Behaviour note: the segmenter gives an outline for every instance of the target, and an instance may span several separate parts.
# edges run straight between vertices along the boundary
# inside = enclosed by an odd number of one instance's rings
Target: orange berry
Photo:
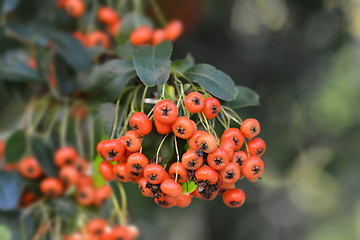
[[[94,201],[95,197],[95,189],[90,186],[84,186],[82,187],[77,189],[76,197],[78,202],[82,205],[87,206],[91,205]]]
[[[198,92],[192,92],[188,94],[184,102],[185,103],[185,107],[192,113],[197,113],[203,110],[205,106],[205,100],[203,96]]]
[[[141,45],[146,43],[150,41],[152,37],[152,30],[150,27],[146,26],[142,26],[140,27],[139,27],[132,32],[130,36],[131,43],[135,46]]]
[[[129,156],[127,161],[126,166],[127,169],[132,171],[133,172],[140,173],[144,171],[145,166],[149,164],[149,161],[145,155],[141,153],[134,153]]]
[[[183,30],[183,26],[181,22],[182,21],[177,20],[173,20],[167,24],[165,28],[165,36],[166,40],[170,41],[174,41],[175,40],[182,34]]]
[[[116,163],[118,164],[114,165],[112,169],[113,173],[118,180],[122,182],[126,182],[130,181],[130,176],[126,170],[126,163]]]
[[[264,164],[262,160],[258,157],[254,156],[251,156],[245,160],[242,166],[242,171],[245,177],[249,180],[254,180],[254,181],[259,178],[262,174],[264,170]]]
[[[60,170],[59,175],[60,179],[61,179],[65,186],[76,185],[79,179],[79,173],[76,169],[75,167],[71,166],[65,166]]]
[[[174,179],[169,178],[164,180],[163,180],[160,186],[161,191],[165,194],[175,199],[181,196],[182,194],[182,186],[178,183],[173,180]]]
[[[91,220],[87,223],[86,228],[87,233],[93,236],[97,236],[98,237],[102,235],[105,231],[107,224],[105,220],[100,218],[96,218]]]
[[[48,197],[53,198],[59,197],[63,192],[64,188],[62,183],[59,179],[51,177],[48,177],[41,181],[40,185],[40,189],[42,193]]]
[[[132,114],[129,121],[129,124],[132,129],[139,133],[139,135],[147,135],[151,132],[152,128],[152,124],[150,119],[149,118],[145,113],[141,112],[137,112],[133,114]]]
[[[58,149],[55,153],[55,157],[54,155],[55,161],[55,163],[58,167],[62,167],[66,165],[74,165],[78,156],[77,153],[77,151],[72,147],[68,146]]]
[[[195,170],[199,168],[200,168],[203,163],[203,157],[198,155],[195,150],[193,150],[189,149],[188,151],[183,154],[181,162],[184,167],[189,170]]]
[[[68,14],[73,17],[77,18],[82,16],[85,10],[85,8],[84,4],[82,0],[67,0],[65,5],[65,9]]]
[[[125,146],[123,142],[118,139],[107,139],[109,140],[104,140],[100,142],[97,146],[97,151],[100,156],[105,160],[110,161],[117,161],[121,160],[125,152]]]
[[[148,197],[152,197],[153,195],[153,194],[150,189],[146,187],[147,183],[147,181],[144,177],[140,179],[139,178],[138,185],[139,189],[144,196]]]
[[[217,141],[215,136],[211,134],[207,133],[205,133],[198,137],[197,142],[197,149],[201,149],[204,152],[209,153],[213,151],[217,148]]]
[[[216,171],[212,168],[208,166],[203,166],[196,170],[195,175],[196,179],[200,182],[201,181],[206,182],[212,185],[213,184],[215,184],[218,180],[218,172]]]
[[[99,47],[108,48],[110,44],[110,42],[108,37],[104,32],[100,31],[92,31],[87,37],[87,46],[92,47],[101,46]]]
[[[140,151],[141,146],[142,138],[137,131],[133,130],[129,130],[125,135],[125,146],[128,151],[132,152],[136,152]]]
[[[152,184],[158,184],[162,182],[165,179],[166,175],[166,171],[160,164],[152,163],[145,166],[144,171],[144,177],[146,180],[148,182]]]
[[[26,178],[31,179],[36,179],[42,176],[43,174],[43,172],[40,166],[37,161],[34,157],[27,157],[20,162],[19,166],[19,170],[21,174],[22,175]]]
[[[119,20],[119,17],[116,11],[113,9],[109,7],[100,7],[98,11],[98,15],[99,21],[105,24],[109,24],[108,25],[115,23]]]
[[[186,182],[189,178],[189,174],[187,170],[181,162],[176,162],[172,164],[169,169],[169,174],[172,179],[176,179],[176,173],[177,175],[177,182],[182,183]]]
[[[260,157],[265,153],[266,149],[266,145],[262,138],[253,138],[247,143],[250,156],[255,156]],[[245,149],[246,151],[247,153],[247,149]]]
[[[231,190],[226,190],[223,194],[223,202],[228,206],[233,208],[235,207],[239,207],[243,205],[245,201],[245,193],[240,189],[229,189]]]
[[[158,29],[154,30],[154,31],[152,35],[151,44],[153,45],[157,45],[164,41],[165,39],[165,30],[161,29]]]
[[[245,152],[241,151],[238,151],[234,153],[234,156],[232,160],[230,160],[238,165],[238,167],[242,168],[241,167],[242,165],[246,158],[247,160],[248,156]]]
[[[154,112],[153,114],[155,119],[160,122],[164,124],[173,124],[177,119],[178,113],[178,109],[176,105],[176,104],[169,100],[162,100],[157,103],[154,108]]]
[[[241,174],[238,165],[232,162],[230,162],[226,167],[219,172],[222,178],[222,183],[229,184],[235,183],[240,177]]]
[[[113,172],[112,170],[113,166],[110,162],[106,161],[105,161],[101,163],[100,162],[99,169],[99,170],[101,174],[104,178],[104,179],[108,181],[112,181],[115,177]]]
[[[99,207],[100,206],[107,200],[111,197],[111,188],[107,185],[105,185],[100,187],[96,189],[95,190],[95,195],[94,202],[93,202],[95,206]]]
[[[191,137],[195,131],[194,128],[192,121],[187,117],[183,116],[179,117],[178,117],[174,123],[172,125],[172,130],[176,136],[183,139],[187,139]]]
[[[212,97],[209,97],[205,99],[205,105],[202,111],[207,119],[212,119],[216,117],[220,111],[221,107],[220,103],[216,98]]]
[[[208,154],[207,161],[210,167],[216,170],[221,170],[225,168],[228,165],[229,161],[228,153],[222,148],[221,147],[214,150],[214,151]]]
[[[176,199],[176,206],[179,207],[184,208],[190,205],[190,204],[192,200],[191,194],[189,193],[184,193],[186,194],[182,194],[179,198]]]
[[[243,145],[245,140],[243,135],[241,131],[239,129],[235,128],[229,128],[223,133],[221,137],[221,141],[222,141],[227,138],[232,139],[235,143],[235,150],[239,150],[242,146]]]
[[[166,124],[162,123],[155,119],[154,118],[154,123],[157,131],[158,133],[164,135],[170,133],[172,130],[172,125],[170,124]]]
[[[162,207],[166,208],[170,208],[174,206],[175,206],[176,202],[177,201],[173,198],[167,195],[163,194],[158,198],[154,199],[157,204]]]
[[[245,137],[249,139],[253,138],[259,134],[260,130],[260,125],[259,123],[256,119],[252,118],[248,118],[243,121],[240,128],[241,132],[243,133]]]

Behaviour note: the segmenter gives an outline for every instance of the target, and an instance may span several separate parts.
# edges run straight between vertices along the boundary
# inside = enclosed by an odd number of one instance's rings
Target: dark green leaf
[[[181,184],[183,190],[183,194],[188,193],[192,193],[194,190],[195,192],[195,190],[197,186],[193,181],[189,182],[191,181],[187,181]]]
[[[40,165],[42,169],[48,176],[52,176],[56,177],[58,174],[58,170],[56,166],[55,165],[53,157],[54,155],[52,148],[48,145],[42,139],[35,137],[31,139],[31,149],[33,154],[37,160]]]
[[[5,161],[8,163],[13,163],[17,162],[21,159],[25,152],[26,148],[26,138],[25,131],[23,130],[17,130],[7,139],[5,147]]]
[[[160,134],[156,131],[155,127],[154,126],[151,132],[151,133],[145,136],[144,137],[142,143],[142,150],[145,155],[150,159],[148,160],[155,159],[157,150],[161,142],[165,136]],[[169,162],[172,158],[174,154],[174,143],[173,136],[169,135],[164,142],[162,147],[159,153],[159,160],[161,160],[161,163],[165,163]]]
[[[24,185],[21,179],[19,172],[15,171],[1,171],[0,169],[0,210],[3,211],[11,210],[16,208],[20,197],[24,189]]]
[[[36,38],[36,35],[33,30],[32,30],[27,26],[21,23],[17,22],[9,22],[11,23],[7,23],[6,26],[7,30],[8,30],[22,39],[24,39],[29,42],[34,39],[35,36]]]
[[[75,89],[75,84],[76,82],[74,77],[74,73],[72,69],[62,57],[58,54],[56,54],[53,59],[53,61],[55,65],[55,71],[56,81],[59,91],[63,94],[68,94],[72,93]]]
[[[55,47],[64,58],[73,68],[77,70],[82,71],[89,69],[91,65],[91,58],[90,54],[84,46],[76,39],[70,34],[66,32],[59,31],[51,28],[42,26],[38,23],[38,30],[53,43]]]
[[[176,73],[176,72],[185,73],[187,70],[195,65],[195,61],[193,57],[188,53],[184,59],[180,59],[172,62],[171,65],[171,70]]]
[[[168,42],[164,42],[160,44],[155,46],[141,46],[134,48],[133,57],[133,61],[136,72],[142,82],[146,85],[151,87],[157,85],[161,85],[167,82],[170,75],[170,58],[172,51],[172,43]]]
[[[236,86],[238,93],[235,100],[229,101],[230,102],[226,102],[223,104],[234,109],[250,106],[255,106],[259,105],[259,96],[256,92],[249,88],[241,86]]]
[[[136,27],[137,26],[141,26],[146,25],[152,28],[152,22],[148,18],[143,15],[139,13],[133,12],[135,13],[130,13],[125,15],[123,18],[120,30],[117,37],[117,41],[118,45],[122,45],[126,43],[129,39],[130,35]]]
[[[233,81],[228,75],[212,66],[207,64],[197,64],[188,70],[185,74],[188,79],[194,82],[196,82],[202,85],[204,89],[216,97],[224,100],[229,101],[234,100],[237,94],[237,90]]]
[[[15,9],[18,5],[20,1],[21,0],[3,0],[2,12],[5,14]]]
[[[37,72],[29,67],[27,63],[24,62],[17,58],[16,53],[9,52],[4,58],[0,59],[0,78],[1,80],[5,80],[17,82],[25,82],[40,83],[44,81],[39,77],[39,76]]]
[[[89,88],[91,92],[101,97],[105,101],[112,101],[118,98],[127,84],[130,80],[136,77],[135,71],[132,62],[124,60],[115,59],[108,61],[102,65],[94,68],[90,76],[89,83]]]

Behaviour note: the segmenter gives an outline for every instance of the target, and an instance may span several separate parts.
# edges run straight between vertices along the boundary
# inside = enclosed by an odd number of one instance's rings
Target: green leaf
[[[66,32],[59,31],[51,28],[43,26],[39,24],[37,26],[40,33],[41,33],[50,40],[54,44],[56,49],[73,68],[77,70],[82,71],[89,69],[91,66],[91,58],[90,54],[84,46],[76,39],[70,34]]]
[[[192,181],[190,182],[189,180],[181,184],[183,190],[183,194],[187,193],[191,193],[196,190],[197,185]]]
[[[229,101],[224,103],[224,105],[235,109],[249,106],[257,106],[260,104],[259,101],[260,97],[259,96],[256,92],[249,88],[241,86],[236,86],[237,91],[238,93],[235,99],[236,100]]]
[[[0,211],[4,211],[11,210],[16,208],[20,197],[24,189],[24,185],[21,179],[19,172],[15,171],[0,171]]]
[[[7,140],[6,142],[5,149],[5,161],[8,163],[15,163],[19,161],[21,159],[25,152],[26,148],[26,138],[25,131],[23,130],[18,130],[14,132],[13,132]]]
[[[145,154],[149,159],[149,160],[157,158],[156,157],[156,153],[159,146],[161,142],[165,136],[158,133],[157,132],[155,127],[154,126],[151,132],[151,133],[145,136],[144,137],[142,143],[142,148],[143,154]],[[169,135],[165,140],[159,152],[159,159],[161,160],[161,164],[163,164],[167,163],[173,158],[175,150],[174,145],[174,140],[172,135]]]
[[[191,68],[186,72],[185,71],[185,76],[191,81],[199,83],[204,89],[216,97],[224,100],[229,101],[234,100],[237,94],[237,90],[233,81],[228,75],[212,66],[207,64],[197,64]]]
[[[0,79],[2,80],[6,80],[16,82],[25,82],[40,83],[44,82],[39,76],[39,75],[36,71],[32,69],[24,62],[17,58],[16,53],[8,52],[4,58],[0,59]]]
[[[10,240],[11,238],[11,233],[9,229],[5,226],[4,225],[0,225],[0,239],[5,240]]]
[[[115,59],[106,62],[105,64],[95,67],[90,75],[89,83],[88,87],[91,93],[101,96],[101,99],[105,101],[114,101],[123,91],[128,82],[136,77],[135,69],[134,68],[132,62],[124,60]]]
[[[187,70],[195,65],[195,61],[191,54],[188,53],[184,59],[180,59],[172,62],[171,65],[171,71],[175,73],[178,72],[182,73],[182,74],[186,72]]]
[[[134,12],[135,13],[131,13],[127,14],[123,17],[121,27],[117,37],[117,43],[118,45],[122,45],[126,43],[129,39],[130,35],[137,26],[141,26],[146,25],[152,28],[153,25],[151,20],[150,20],[142,14]]]
[[[166,83],[170,75],[170,58],[172,51],[172,43],[168,42],[164,42],[160,44],[155,46],[139,46],[134,48],[133,57],[133,61],[136,72],[142,82],[146,85],[152,87],[156,85],[161,85]]]
[[[41,139],[36,137],[35,137],[31,139],[31,149],[33,154],[37,160],[41,167],[44,172],[49,176],[57,177],[58,173],[58,169],[55,165],[53,157],[54,155],[52,148]]]

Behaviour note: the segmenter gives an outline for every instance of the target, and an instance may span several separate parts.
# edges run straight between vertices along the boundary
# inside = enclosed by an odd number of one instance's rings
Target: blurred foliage
[[[250,87],[258,92],[261,98],[261,106],[238,110],[242,117],[255,117],[260,120],[262,128],[261,133],[267,144],[267,151],[263,158],[266,169],[262,180],[254,185],[243,181],[239,185],[247,194],[246,204],[241,209],[228,209],[220,203],[220,199],[210,202],[196,201],[187,209],[163,209],[154,205],[151,199],[144,198],[133,184],[125,184],[129,200],[129,210],[132,221],[138,224],[142,234],[141,239],[195,239],[199,240],[224,239],[315,240],[360,239],[360,179],[358,171],[360,164],[358,160],[360,153],[360,69],[359,65],[360,35],[360,0],[271,0],[193,1],[168,0],[160,1],[164,10],[179,6],[176,13],[169,12],[165,15],[183,19],[188,33],[174,44],[173,59],[183,58],[189,50],[198,63],[208,62],[232,76],[236,83]],[[28,97],[8,91],[10,85],[21,83],[5,83],[0,90],[0,100],[3,104],[0,112],[24,112],[23,100]],[[30,1],[22,1],[22,20],[27,21],[36,15],[44,19],[49,18],[45,9],[49,1],[41,1],[38,5]],[[1,115],[1,138],[5,138],[18,123],[9,121]],[[3,37],[0,50],[2,54],[19,46],[18,42]],[[109,103],[101,107],[103,117],[114,110],[114,105]],[[66,15],[62,17],[62,28],[75,28]],[[0,226],[0,239],[6,239],[10,234],[5,227]],[[29,68],[26,77],[37,78]],[[61,57],[65,70],[68,64]],[[41,46],[43,40],[38,38],[37,44]],[[112,121],[109,117],[107,125],[111,126]],[[86,60],[79,68],[86,67]],[[71,58],[64,55],[65,60]]]

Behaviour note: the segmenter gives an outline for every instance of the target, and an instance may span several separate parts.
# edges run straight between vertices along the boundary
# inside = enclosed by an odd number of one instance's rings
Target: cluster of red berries
[[[153,113],[154,124],[158,133],[165,135],[172,132],[176,137],[188,140],[189,147],[179,160],[171,165],[167,171],[157,160],[151,162],[141,151],[142,138],[152,131],[152,123],[149,117],[140,111],[131,115],[129,122],[131,129],[118,139],[102,140],[97,147],[98,154],[105,160],[100,164],[100,171],[106,180],[110,181],[116,178],[123,182],[132,181],[138,183],[140,190],[144,196],[153,197],[157,204],[164,207],[170,207],[174,206],[185,207],[190,204],[192,196],[207,200],[214,199],[219,192],[223,194],[223,200],[228,207],[239,207],[244,203],[245,195],[243,191],[235,188],[235,182],[244,177],[251,181],[255,181],[263,174],[264,164],[261,158],[266,149],[265,142],[260,138],[256,138],[260,131],[260,124],[256,119],[250,118],[243,121],[240,128],[230,128],[223,132],[219,145],[216,136],[205,131],[197,129],[197,124],[187,116],[178,116],[178,106],[170,100],[161,100],[154,106]],[[193,114],[199,113],[207,119],[214,119],[221,110],[220,102],[214,97],[205,98],[198,92],[191,92],[185,99],[184,103],[187,110]],[[188,181],[193,182],[197,185],[195,192],[183,194],[181,184]],[[245,142],[245,137],[251,139],[242,152],[241,149]],[[110,161],[117,162],[114,166]]]
[[[119,240],[117,239],[126,240],[132,240],[137,239],[139,235],[139,231],[137,227],[133,225],[124,225],[126,226],[120,225],[114,226],[111,228],[104,219],[100,218],[96,218],[87,222],[86,226],[85,237],[84,236],[84,232],[81,230],[76,231],[73,235],[63,235],[64,240],[81,240],[85,239],[90,240]]]
[[[68,187],[75,186],[76,188],[76,199],[81,205],[88,206],[92,205],[97,206],[101,206],[111,195],[111,190],[109,186],[103,186],[96,189],[93,186],[93,181],[91,177],[87,175],[88,163],[84,158],[78,156],[77,152],[73,147],[67,146],[59,149],[55,152],[54,159],[56,166],[59,167],[59,177],[54,177],[46,176],[35,157],[27,157],[22,160],[19,165],[19,171],[23,177],[32,180],[40,180],[40,191],[46,196],[52,198],[56,198],[62,195]],[[31,192],[25,192],[24,197],[28,199],[32,196]]]
[[[166,25],[164,29],[159,28],[159,29],[152,30],[150,27],[146,26],[141,26],[136,29],[131,33],[130,37],[131,43],[135,46],[146,44],[156,45],[166,40],[169,41],[174,41],[180,36],[183,31],[183,27],[182,23],[178,20],[172,20]]]

